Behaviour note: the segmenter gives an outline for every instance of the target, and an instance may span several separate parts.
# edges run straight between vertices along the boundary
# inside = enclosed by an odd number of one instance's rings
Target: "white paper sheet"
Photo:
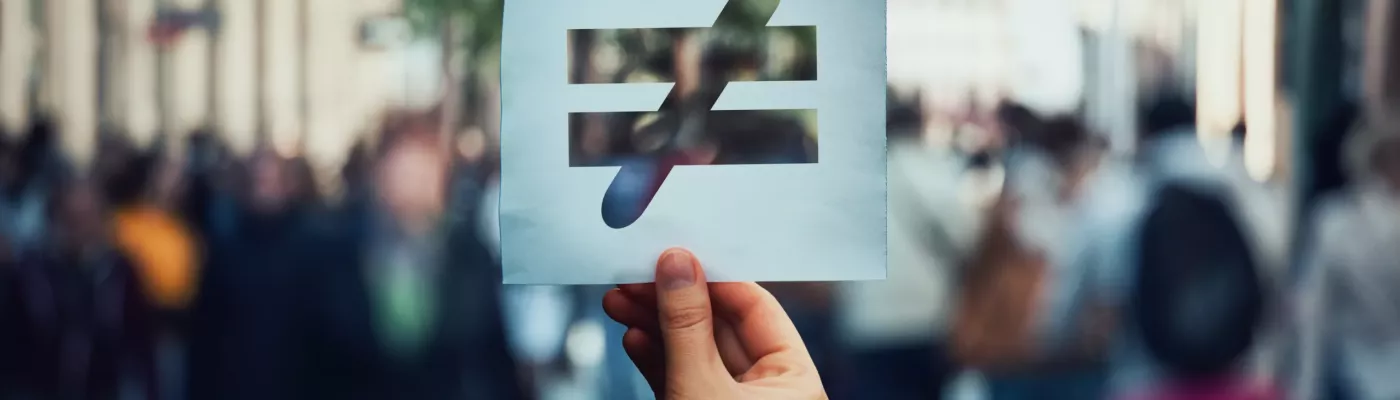
[[[778,109],[817,109],[818,162],[809,164],[676,166],[639,220],[621,230],[608,227],[601,218],[600,203],[620,167],[569,167],[569,112],[656,111],[673,84],[569,84],[567,30],[712,26],[727,0],[511,0],[506,3],[502,52],[502,184],[499,211],[505,284],[598,284],[652,282],[656,259],[667,247],[686,247],[699,256],[710,281],[812,281],[884,279],[886,262],[885,69],[885,2],[872,0],[782,0],[768,26],[817,26],[817,81],[731,82],[713,110]]]

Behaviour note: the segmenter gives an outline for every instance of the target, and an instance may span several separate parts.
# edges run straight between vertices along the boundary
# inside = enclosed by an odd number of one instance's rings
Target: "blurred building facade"
[[[922,93],[930,110],[955,110],[967,108],[973,100],[991,104],[1000,93],[1006,81],[1006,51],[1008,37],[1002,23],[1004,11],[998,1],[954,1],[888,0],[887,38],[888,76],[896,90],[916,91]]]
[[[1097,131],[1107,136],[1114,148],[1126,153],[1132,148],[1137,99],[1149,95],[1144,88],[1172,87],[1191,95],[1197,85],[1197,0],[1065,0],[1043,1],[1009,0],[889,0],[888,29],[889,78],[896,91],[920,92],[929,112],[957,114],[973,108],[986,110],[1003,97],[1029,104],[1047,114],[1080,113]],[[1075,76],[1079,79],[1042,79],[1046,76]]]
[[[390,107],[431,105],[441,94],[441,56],[424,56],[423,47],[438,52],[440,45],[416,42],[402,18],[402,0],[13,0],[0,5],[0,120],[7,132],[21,131],[35,113],[51,114],[61,127],[66,150],[78,160],[89,158],[99,132],[122,133],[143,145],[162,135],[177,138],[200,129],[210,129],[228,141],[237,152],[247,152],[261,136],[282,150],[303,152],[317,165],[339,164],[347,148],[375,126],[379,116]]]
[[[0,1],[0,128],[11,134],[16,134],[28,123],[30,102],[31,72],[38,53],[37,33],[32,23],[33,5],[28,1]]]

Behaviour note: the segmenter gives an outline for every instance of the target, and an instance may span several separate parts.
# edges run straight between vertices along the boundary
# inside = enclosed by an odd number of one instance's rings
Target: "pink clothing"
[[[1224,383],[1186,384],[1170,384],[1156,387],[1140,393],[1124,397],[1119,400],[1280,400],[1284,398],[1282,393],[1269,385],[1241,380],[1232,380]]]

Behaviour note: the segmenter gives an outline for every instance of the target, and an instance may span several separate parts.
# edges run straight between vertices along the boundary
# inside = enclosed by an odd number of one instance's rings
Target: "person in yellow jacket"
[[[159,171],[153,171],[156,164],[152,157],[143,157],[132,163],[132,167],[112,180],[114,200],[119,204],[112,221],[116,245],[134,262],[144,291],[153,304],[165,311],[181,311],[186,309],[194,295],[198,277],[199,253],[194,234],[185,222],[166,205],[171,205],[178,192],[180,170],[173,167],[178,164],[163,165]]]

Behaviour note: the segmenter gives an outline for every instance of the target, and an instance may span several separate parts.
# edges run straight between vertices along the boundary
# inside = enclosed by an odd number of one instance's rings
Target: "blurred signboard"
[[[193,10],[168,8],[158,10],[154,21],[148,30],[148,37],[151,42],[163,47],[167,47],[184,35],[185,32],[191,29],[202,29],[211,33],[218,33],[221,23],[221,15],[219,11],[212,8]]]

